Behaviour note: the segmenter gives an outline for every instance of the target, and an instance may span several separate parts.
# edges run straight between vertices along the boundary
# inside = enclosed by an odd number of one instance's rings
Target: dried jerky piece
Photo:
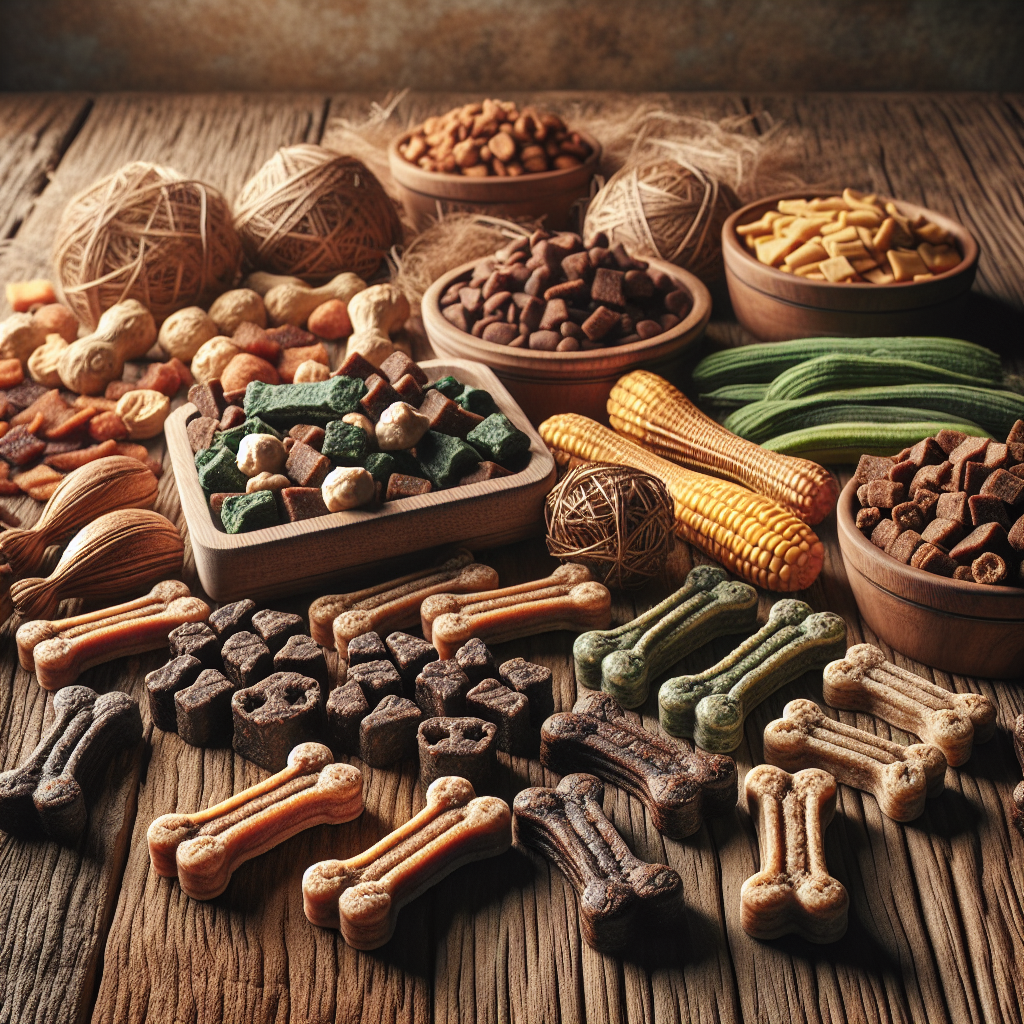
[[[177,731],[177,715],[174,695],[193,684],[204,669],[198,658],[187,655],[173,656],[166,664],[145,676],[145,684],[147,692],[151,717],[157,728],[166,731]]]
[[[362,719],[359,726],[359,757],[368,765],[379,768],[388,766],[415,754],[417,730],[422,720],[422,713],[415,703],[401,696],[389,695],[383,698],[378,706]]]
[[[904,502],[892,507],[891,517],[893,521],[897,523],[901,530],[913,530],[920,531],[924,526],[924,514],[916,502]]]
[[[378,374],[374,374],[366,379],[366,393],[360,400],[361,407],[371,419],[376,421],[387,407],[401,400],[398,394],[387,380]]]
[[[427,718],[457,716],[464,713],[466,694],[471,687],[470,681],[454,659],[432,661],[425,664],[415,679],[415,700]]]
[[[946,453],[933,437],[928,437],[912,446],[906,461],[910,461],[919,468],[925,465],[934,464],[939,464],[946,461]]]
[[[385,641],[387,651],[390,655],[406,687],[411,690],[414,686],[416,679],[428,663],[438,661],[439,655],[435,648],[424,640],[396,630],[388,635]],[[349,651],[352,649],[350,640]]]
[[[183,656],[190,656],[198,660],[203,668],[218,668],[222,665],[220,653],[221,642],[217,635],[206,622],[187,622],[173,629],[167,636],[171,659]]]
[[[530,719],[533,726],[538,727],[554,710],[551,670],[545,666],[528,662],[520,657],[503,662],[499,668],[499,678],[504,684],[527,697],[530,707]]]
[[[432,486],[430,481],[418,476],[411,476],[396,472],[389,474],[384,501],[391,501],[414,496],[431,492]]]
[[[936,515],[937,505],[940,496],[935,492],[929,490],[919,489],[915,494],[913,499],[921,509],[926,523],[931,521]]]
[[[320,487],[289,487],[282,489],[279,493],[280,500],[286,516],[289,522],[295,522],[330,514],[323,498]]]
[[[478,793],[490,787],[496,768],[496,725],[478,718],[464,717],[433,717],[421,722],[417,731],[420,768],[420,782],[425,788],[439,778],[446,776],[457,776],[467,780]]]
[[[243,320],[237,327],[231,337],[231,342],[241,351],[262,359],[272,364],[276,364],[281,355],[282,351],[280,343],[257,324]]]
[[[274,492],[270,490],[262,490],[226,498],[221,509],[221,521],[226,531],[231,534],[264,529],[278,525],[280,521]]]
[[[983,461],[989,442],[989,438],[969,436],[949,454],[949,461],[953,463],[972,461]]]
[[[225,675],[239,688],[248,687],[269,675],[272,670],[272,656],[270,650],[261,638],[245,629],[232,634],[223,643],[221,653]]]
[[[0,359],[0,388],[5,389],[12,388],[21,383],[24,379],[24,370],[21,360],[17,358],[12,358],[8,359]]]
[[[251,630],[252,617],[256,607],[254,602],[248,598],[225,605],[212,612],[209,617],[208,622],[222,643],[235,634],[239,632]]]
[[[46,446],[46,442],[31,433],[24,425],[9,430],[0,440],[0,458],[15,466],[23,466],[37,458],[42,454]]]
[[[950,557],[960,564],[969,564],[986,551],[991,551],[1005,557],[1010,557],[1012,550],[1009,544],[1006,531],[1000,523],[991,522],[979,526],[970,533],[950,550]]]
[[[925,542],[949,550],[963,538],[964,533],[962,524],[956,520],[950,519],[936,518],[922,531],[922,537]]]
[[[22,491],[37,500],[48,500],[52,492],[63,479],[63,475],[47,465],[41,464],[17,474],[14,481]]]
[[[164,363],[154,362],[149,364],[144,374],[134,385],[136,389],[156,391],[169,397],[173,397],[180,388],[183,382],[178,368],[170,362]]]
[[[478,638],[472,638],[456,652],[455,660],[460,668],[466,675],[470,681],[471,685],[476,686],[485,679],[497,677],[498,673],[497,665],[490,651],[484,642]]]
[[[459,480],[457,486],[461,486],[512,475],[511,471],[491,461],[483,461],[471,472],[467,474]]]
[[[283,349],[288,349],[298,347],[307,347],[313,345],[317,340],[315,335],[295,325],[284,325],[264,330],[267,337],[274,341]]]
[[[951,519],[965,525],[970,522],[970,514],[967,500],[968,496],[962,492],[951,492],[940,495],[936,504],[935,511],[936,518]]]
[[[348,645],[347,663],[351,666],[389,659],[389,651],[384,642],[376,632],[368,632],[349,640]],[[395,634],[401,636],[405,634]]]
[[[10,421],[13,426],[26,425],[31,423],[37,415],[42,415],[43,419],[42,427],[43,431],[62,420],[62,415],[68,411],[68,407],[57,389],[47,391],[41,395],[29,406],[12,416]],[[10,401],[10,392],[8,392],[8,401]]]
[[[324,652],[308,634],[291,635],[273,658],[274,671],[295,673],[316,680],[320,686],[322,694],[326,699],[330,686],[330,676]]]
[[[985,523],[998,523],[1005,529],[1009,529],[1011,522],[1003,502],[997,498],[977,495],[973,495],[968,500],[971,522],[975,526],[979,526]]]
[[[884,550],[897,536],[899,532],[899,528],[897,524],[887,519],[883,519],[873,530],[870,537],[872,544]]]
[[[986,479],[979,492],[981,496],[995,498],[1011,506],[1020,504],[1024,499],[1024,481],[1003,469],[997,469]]]
[[[193,453],[211,447],[215,436],[221,428],[219,422],[211,417],[200,416],[192,419],[187,423],[186,432]]]
[[[874,529],[882,519],[882,512],[877,508],[869,507],[859,509],[856,516],[855,525],[864,535],[869,537]]]
[[[243,424],[246,420],[244,409],[240,406],[236,405],[228,405],[224,410],[223,414],[220,419],[220,430],[225,431],[230,430]]]
[[[998,555],[991,552],[985,552],[971,563],[971,570],[974,581],[981,584],[995,585],[1006,582],[1008,577],[1008,569],[1005,560]]]
[[[101,412],[89,419],[88,432],[90,437],[95,441],[100,442],[112,439],[116,441],[125,440],[128,436],[128,429],[123,420],[114,412]]]
[[[288,432],[288,436],[306,444],[321,452],[326,435],[325,429],[320,427],[306,424],[299,424],[292,427]]]
[[[908,565],[914,552],[923,542],[921,535],[916,530],[908,529],[900,532],[885,548],[886,553],[904,563]]]
[[[535,751],[536,745],[530,726],[530,710],[527,698],[500,683],[497,679],[488,678],[481,681],[468,692],[466,698],[466,710],[469,715],[491,722],[496,726],[496,745],[499,750],[519,756],[528,756]]]
[[[438,433],[463,438],[482,421],[482,417],[468,411],[437,389],[431,389],[425,395],[418,411],[430,420],[430,429]]]
[[[968,435],[964,432],[946,429],[942,429],[936,434],[934,439],[936,443],[942,450],[946,456],[950,455],[955,449],[967,439]]]
[[[925,542],[917,548],[911,558],[910,566],[947,577],[953,576],[957,565],[946,553],[933,543]]]
[[[992,472],[984,463],[969,461],[961,464],[963,468],[961,489],[969,495],[977,495]]]
[[[72,449],[62,453],[47,454],[44,459],[45,464],[61,472],[68,472],[95,460],[117,454],[116,444],[112,439],[101,444],[84,448]],[[51,445],[47,445],[48,450]]]
[[[28,380],[24,380],[19,384],[6,390],[6,403],[17,412],[26,409],[43,396],[50,390],[44,385]]]
[[[234,727],[232,746],[238,754],[270,771],[278,771],[286,767],[289,752],[299,743],[315,740],[320,732],[324,715],[320,687],[316,680],[291,672],[276,672],[252,686],[238,691],[232,697],[231,708]]]
[[[395,666],[388,659],[349,665],[347,681],[356,683],[361,687],[371,709],[375,708],[386,695],[390,694],[401,696],[403,691],[402,680]]]
[[[44,428],[44,437],[50,440],[57,440],[71,436],[87,425],[97,414],[97,410],[93,407],[88,407],[81,409],[71,408],[49,427]]]
[[[296,442],[288,456],[285,468],[286,473],[299,487],[318,487],[322,485],[324,480],[332,468],[329,460],[310,446],[302,442]]]
[[[305,630],[305,621],[300,615],[266,609],[255,613],[252,618],[252,630],[265,643],[273,655],[281,650],[289,639],[303,634]]]
[[[116,402],[126,394],[137,389],[134,383],[123,380],[116,380],[108,383],[104,392],[104,398]]]
[[[380,372],[393,384],[405,376],[410,374],[421,388],[426,387],[428,380],[427,376],[420,366],[401,350],[396,350],[381,363]]]
[[[890,469],[888,475],[889,480],[903,484],[905,486],[909,486],[913,480],[920,467],[915,463],[909,459],[893,464]]]
[[[621,308],[626,307],[625,280],[625,275],[622,271],[599,268],[595,272],[590,291],[592,301],[607,306],[615,306]]]
[[[193,684],[176,692],[174,698],[178,734],[185,742],[197,747],[223,747],[229,745],[232,731],[231,710],[231,699],[235,689],[234,684],[215,668],[201,671]]]
[[[328,698],[326,709],[328,739],[332,749],[339,753],[357,753],[359,749],[359,727],[361,722],[371,710],[360,686],[354,682],[347,682],[332,690]]]
[[[394,383],[394,389],[400,400],[408,404],[418,408],[421,404],[424,397],[424,393],[419,383],[410,375],[407,374]]]
[[[939,492],[945,489],[945,484],[951,479],[953,467],[949,461],[934,465],[923,466],[915,475],[908,492],[912,499],[919,490],[929,490],[935,492]]]

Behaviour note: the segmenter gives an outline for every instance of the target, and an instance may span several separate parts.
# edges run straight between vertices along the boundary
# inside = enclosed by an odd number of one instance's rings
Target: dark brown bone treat
[[[912,462],[919,468],[925,465],[934,464],[939,464],[946,461],[946,453],[931,436],[912,446],[906,461]]]
[[[913,530],[906,530],[899,533],[885,548],[886,554],[908,565],[914,552],[923,542],[921,535]]]
[[[969,495],[977,495],[993,471],[980,462],[962,462],[963,469],[962,482],[961,486],[963,491]]]
[[[478,794],[489,789],[496,770],[496,725],[478,718],[464,717],[432,717],[420,723],[417,733],[421,783],[425,789],[438,778],[445,776],[458,776],[468,780]]]
[[[967,495],[962,492],[953,492],[939,495],[935,510],[935,518],[950,519],[965,525],[970,522],[969,508],[967,502]]]
[[[54,696],[54,720],[34,750],[18,768],[0,774],[0,828],[9,833],[38,834],[40,829],[51,838],[63,843],[73,843],[80,837],[87,824],[87,797],[91,801],[106,775],[110,762],[118,750],[136,745],[142,737],[142,723],[137,700],[118,690],[101,695],[84,686],[71,685],[61,689]]]
[[[950,550],[950,557],[961,564],[969,564],[986,551],[991,551],[1005,557],[1010,556],[1011,550],[1005,529],[999,523],[987,523],[976,528]]]
[[[937,514],[937,506],[940,496],[935,492],[919,488],[916,492],[913,499],[921,509],[926,523],[931,521]]]
[[[226,407],[222,386],[218,378],[204,384],[193,384],[188,391],[188,400],[196,406],[202,416],[214,419],[219,421]]]
[[[286,641],[281,649],[274,655],[273,662],[274,671],[295,673],[316,680],[321,688],[322,696],[326,699],[330,689],[330,679],[327,663],[322,649],[309,635],[291,635]]]
[[[485,679],[498,677],[498,668],[492,654],[483,641],[478,638],[472,638],[456,652],[455,660],[470,681],[471,685],[475,686]]]
[[[874,480],[866,484],[867,506],[877,507],[881,509],[891,509],[905,500],[906,490],[905,485],[888,480]]]
[[[281,650],[289,639],[305,633],[305,621],[300,615],[265,609],[254,614],[252,620],[252,631],[261,638],[273,655]]]
[[[284,473],[300,487],[320,487],[331,469],[330,461],[313,448],[303,442],[297,441],[289,452]]]
[[[587,774],[570,774],[554,788],[532,788],[521,791],[514,800],[514,832],[517,843],[536,850],[559,867],[576,890],[579,902],[581,928],[585,941],[596,950],[614,952],[643,940],[645,931],[657,935],[680,921],[682,882],[679,875],[667,865],[647,863],[635,857],[602,810],[603,786],[597,777]]]
[[[892,507],[891,518],[900,527],[901,531],[910,530],[920,531],[924,526],[924,515],[919,506],[914,502],[904,502]]]
[[[182,740],[194,746],[203,747],[221,747],[230,745],[232,730],[230,704],[235,688],[233,683],[215,668],[201,671],[193,684],[175,693],[174,698],[177,731]]]
[[[971,495],[968,500],[971,524],[977,527],[987,523],[998,523],[1005,529],[1009,529],[1011,522],[1010,518],[1002,501],[997,498],[978,495]]]
[[[943,550],[931,543],[921,543],[912,555],[910,563],[912,567],[947,577],[952,577],[957,569],[957,565]]]
[[[391,474],[388,480],[385,497],[385,501],[390,501],[421,494],[428,493],[432,490],[432,485],[429,480],[396,472]]]
[[[346,358],[339,368],[332,376],[343,376],[364,380],[380,371],[357,352],[351,352]],[[311,337],[309,344],[313,344],[315,340]]]
[[[428,382],[428,377],[421,367],[405,353],[397,349],[380,364],[380,371],[393,385],[405,375],[411,375],[421,388],[426,386]]]
[[[465,695],[471,687],[470,681],[454,659],[434,661],[427,663],[416,677],[415,684],[415,700],[427,718],[457,717],[465,713]]]
[[[221,654],[225,674],[238,688],[249,687],[272,672],[272,656],[269,649],[259,636],[247,631],[241,631],[230,636],[223,644]]]
[[[912,499],[920,489],[941,492],[946,482],[950,480],[953,467],[948,461],[935,465],[923,466],[915,475],[908,492]]]
[[[254,685],[236,692],[232,697],[231,706],[234,729],[232,746],[238,754],[270,771],[279,771],[287,765],[288,753],[299,743],[317,739],[322,727],[323,709],[319,684],[314,680],[292,672],[276,672]]]
[[[936,443],[947,456],[966,440],[968,436],[966,433],[954,430],[942,429],[936,434],[934,439]]]
[[[323,498],[321,488],[294,487],[282,488],[279,494],[280,501],[289,522],[295,522],[330,514]]]
[[[983,461],[989,442],[989,438],[969,436],[949,454],[949,461],[953,463],[972,461]]]
[[[868,508],[862,508],[858,510],[856,520],[856,526],[864,535],[869,537],[874,529],[882,519],[882,513],[878,508],[870,507]]]
[[[206,668],[221,667],[220,650],[221,642],[206,622],[189,622],[176,627],[167,634],[171,660],[184,655],[189,655],[197,659]]]
[[[395,665],[407,689],[412,692],[417,677],[427,664],[438,660],[439,656],[435,648],[424,640],[399,631],[388,634],[385,642],[387,651]],[[348,647],[351,653],[351,640]]]
[[[874,529],[870,536],[871,543],[884,550],[896,537],[899,532],[899,528],[897,524],[887,519],[883,519]]]
[[[737,798],[737,778],[735,762],[730,757],[691,751],[645,731],[643,727],[626,718],[620,706],[607,694],[593,693],[578,699],[572,712],[553,715],[542,725],[540,761],[547,767],[562,774],[586,770],[628,791],[646,804],[656,829],[671,838],[682,839],[700,829],[704,815],[733,809]]]
[[[360,686],[353,682],[348,682],[331,691],[326,704],[327,732],[330,746],[338,754],[353,754],[359,751],[359,728],[361,721],[370,713],[370,707]]]
[[[1024,502],[1024,481],[1003,469],[997,469],[986,479],[979,492],[981,496],[995,498],[1012,506]]]
[[[1008,575],[1006,561],[998,555],[991,552],[985,552],[971,563],[971,570],[974,581],[981,584],[995,585],[1006,582]]]
[[[218,420],[209,417],[202,416],[191,419],[187,424],[186,433],[193,453],[210,447],[213,443],[214,438],[221,428]]]
[[[862,485],[876,479],[887,479],[889,472],[894,464],[893,459],[889,457],[882,457],[867,455],[861,455],[855,471],[855,477]]]
[[[499,669],[499,678],[507,686],[527,697],[530,708],[530,720],[532,726],[539,727],[554,710],[551,670],[545,666],[528,662],[520,657],[503,662]]]
[[[235,633],[245,630],[251,630],[252,616],[256,607],[255,602],[249,599],[244,599],[224,606],[212,612],[209,617],[208,623],[222,643]]]
[[[963,537],[964,533],[962,525],[957,520],[936,518],[922,531],[922,539],[929,544],[936,545],[948,550],[957,544]]]
[[[528,756],[535,751],[536,745],[530,725],[529,714],[529,704],[525,696],[512,690],[493,678],[487,678],[472,688],[466,695],[466,708],[467,714],[493,723],[497,727],[496,744],[499,750],[518,756]]]
[[[367,392],[359,401],[365,413],[375,422],[386,408],[400,400],[399,396],[389,382],[379,374],[375,373],[366,379]]]
[[[403,689],[401,677],[393,664],[386,659],[349,666],[347,677],[347,681],[357,683],[361,688],[372,711],[386,695],[402,696]]]
[[[414,702],[401,696],[389,695],[383,698],[378,707],[363,718],[359,726],[359,758],[372,767],[381,768],[415,755],[417,730],[422,720],[422,713]]]
[[[388,659],[389,655],[388,649],[377,633],[369,631],[348,641],[347,663],[351,666]]]
[[[176,693],[192,685],[203,670],[203,666],[197,658],[186,655],[174,657],[164,665],[145,676],[151,718],[158,729],[172,732],[177,730],[177,715],[174,698]]]
[[[318,426],[303,424],[299,424],[289,429],[288,436],[296,441],[304,443],[315,449],[316,451],[321,452],[326,433],[324,429]]]

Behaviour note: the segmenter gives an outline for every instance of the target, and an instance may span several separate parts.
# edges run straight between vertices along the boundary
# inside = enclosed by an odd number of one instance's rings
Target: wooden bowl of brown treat
[[[705,285],[696,276],[664,260],[648,259],[649,268],[664,273],[692,296],[692,306],[680,322],[665,332],[646,339],[589,350],[561,352],[512,347],[483,340],[455,327],[441,313],[440,298],[455,281],[473,271],[476,262],[464,264],[439,278],[425,293],[422,303],[422,315],[428,338],[437,356],[475,360],[490,366],[534,425],[557,413],[574,412],[607,423],[606,402],[612,387],[621,376],[636,368],[646,368],[670,375],[682,352],[702,335],[711,314],[711,296]]]
[[[767,211],[774,210],[779,200],[825,198],[836,191],[806,189],[767,197],[736,210],[722,226],[722,246],[727,283],[734,312],[744,328],[764,342],[816,336],[880,337],[910,335],[951,335],[965,312],[967,297],[975,277],[979,252],[977,241],[963,225],[949,217],[909,202],[893,200],[899,212],[911,219],[921,216],[948,232],[961,257],[959,264],[926,280],[879,284],[863,283],[849,284],[810,280],[760,262],[737,233],[737,227],[759,221]]]
[[[858,482],[855,477],[846,485],[837,504],[838,538],[849,582],[863,620],[884,643],[913,660],[953,674],[999,679],[1024,678],[1024,588],[990,586],[943,577],[902,563],[872,544],[855,526]]]

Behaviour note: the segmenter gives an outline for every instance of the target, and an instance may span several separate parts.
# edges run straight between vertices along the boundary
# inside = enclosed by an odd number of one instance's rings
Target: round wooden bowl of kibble
[[[776,209],[779,200],[824,198],[836,195],[834,190],[805,189],[767,197],[736,210],[723,224],[722,245],[727,284],[736,319],[752,334],[765,342],[817,336],[882,337],[908,335],[952,335],[964,316],[968,294],[975,277],[979,252],[977,241],[963,225],[953,219],[910,202],[892,200],[900,213],[913,221],[920,216],[946,231],[960,256],[959,264],[927,279],[884,284],[846,283],[811,280],[760,262],[736,229],[760,221],[766,212]]]
[[[852,479],[844,489],[837,504],[838,539],[848,579],[863,620],[879,639],[896,651],[920,663],[954,674],[999,679],[1024,678],[1024,588],[1004,586],[990,586],[943,577],[902,563],[872,544],[856,527],[858,480]]]
[[[390,168],[399,196],[408,215],[419,231],[423,230],[442,215],[455,212],[484,214],[518,221],[543,219],[547,230],[561,230],[569,226],[573,204],[588,195],[591,179],[598,169],[602,152],[600,143],[586,132],[577,132],[591,150],[590,155],[577,167],[523,174],[517,177],[469,177],[461,174],[427,171],[405,159],[398,148],[408,142],[411,132],[394,139],[388,150]]]
[[[661,271],[692,296],[692,307],[682,320],[665,332],[646,339],[596,349],[561,352],[516,348],[483,340],[457,328],[441,314],[440,298],[456,280],[474,270],[476,260],[456,268],[436,280],[422,298],[422,315],[428,339],[438,357],[470,359],[489,365],[534,425],[557,413],[575,412],[607,423],[606,402],[612,387],[619,378],[634,369],[646,368],[670,375],[683,350],[701,336],[711,315],[711,296],[705,285],[695,276],[673,264],[657,259],[646,259],[649,269]]]

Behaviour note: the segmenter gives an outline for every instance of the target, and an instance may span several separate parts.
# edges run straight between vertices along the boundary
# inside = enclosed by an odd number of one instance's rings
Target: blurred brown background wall
[[[377,91],[403,87],[494,92],[512,89],[727,90],[1014,90],[1024,90],[1024,3],[1017,0],[536,0],[101,0],[0,0],[0,90],[298,90]]]

